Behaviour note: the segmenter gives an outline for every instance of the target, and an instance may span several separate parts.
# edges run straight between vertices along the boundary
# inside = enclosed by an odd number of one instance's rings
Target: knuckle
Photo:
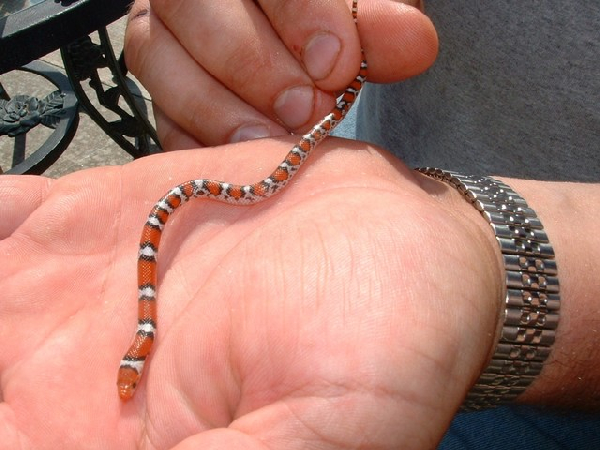
[[[241,43],[230,49],[231,52],[226,60],[225,66],[231,69],[227,73],[229,79],[227,83],[232,88],[237,91],[245,91],[253,89],[259,81],[264,82],[263,75],[272,73],[274,69],[274,58],[269,52],[259,51],[244,43]]]

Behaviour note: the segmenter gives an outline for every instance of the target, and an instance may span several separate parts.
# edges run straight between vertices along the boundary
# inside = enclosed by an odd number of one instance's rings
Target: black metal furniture
[[[23,174],[41,174],[56,161],[69,144],[77,128],[79,106],[122,148],[135,158],[149,154],[153,148],[160,148],[155,131],[148,121],[146,115],[136,104],[125,79],[126,69],[122,59],[116,59],[105,27],[125,14],[132,0],[3,0],[0,4],[0,74],[15,70],[27,71],[44,77],[58,88],[41,98],[21,94],[11,96],[0,83],[0,134],[15,138],[11,168],[4,173]],[[26,133],[32,128],[41,124],[54,130],[40,147],[33,151],[26,151]],[[62,74],[52,66],[35,60],[60,48],[66,74]],[[82,86],[88,81],[101,105],[117,120],[109,120],[95,107]],[[109,68],[115,86],[106,90],[97,71],[102,68]],[[94,43],[89,35],[98,32],[99,43]],[[120,106],[123,101],[129,111]],[[157,146],[151,146],[152,140]]]

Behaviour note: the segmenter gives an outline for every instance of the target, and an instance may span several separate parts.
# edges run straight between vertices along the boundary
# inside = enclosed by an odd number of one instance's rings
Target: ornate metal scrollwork
[[[126,82],[125,75],[126,70],[115,57],[106,28],[98,29],[100,44],[94,43],[88,35],[62,48],[61,53],[67,74],[68,74],[80,105],[93,120],[122,148],[135,158],[151,153],[150,140],[154,141],[156,148],[160,150],[160,145],[155,131],[147,118],[146,112],[138,107]],[[88,84],[94,91],[99,104],[116,115],[118,119],[109,121],[91,101],[83,86],[86,80],[90,80]],[[112,75],[115,86],[109,87],[101,80],[99,72],[103,68],[108,68]],[[121,101],[125,102],[129,109],[127,112],[121,105]],[[130,137],[136,139],[134,144],[125,138]]]
[[[9,100],[0,99],[0,135],[7,135],[12,137],[26,133],[31,129],[41,123],[50,128],[54,129],[60,120],[62,113],[63,115],[64,94],[57,90],[49,94],[43,99],[38,98],[25,95],[18,95]]]
[[[89,36],[85,36],[73,42],[66,47],[68,54],[72,61],[73,65],[73,70],[70,74],[76,81],[82,81],[93,77],[94,73],[100,68],[107,67],[108,65],[101,45],[93,43]]]

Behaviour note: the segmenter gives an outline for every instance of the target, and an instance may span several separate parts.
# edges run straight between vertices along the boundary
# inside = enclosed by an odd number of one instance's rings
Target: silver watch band
[[[492,359],[468,394],[462,407],[466,411],[483,409],[511,402],[528,387],[540,372],[555,340],[555,331],[558,325],[560,301],[556,262],[553,249],[536,214],[519,195],[507,185],[490,177],[469,176],[434,168],[418,168],[416,170],[430,177],[448,183],[459,191],[479,211],[492,227],[501,250],[505,266],[507,290],[501,336]]]

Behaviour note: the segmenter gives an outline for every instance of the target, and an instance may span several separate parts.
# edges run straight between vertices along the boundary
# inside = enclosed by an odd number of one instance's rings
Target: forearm
[[[520,402],[570,407],[600,408],[600,352],[598,344],[600,336],[600,248],[600,238],[597,225],[600,221],[600,184],[561,183],[503,179],[517,192],[526,199],[528,203],[537,213],[542,222],[555,251],[558,266],[561,298],[560,321],[553,350],[537,380],[518,398]]]

